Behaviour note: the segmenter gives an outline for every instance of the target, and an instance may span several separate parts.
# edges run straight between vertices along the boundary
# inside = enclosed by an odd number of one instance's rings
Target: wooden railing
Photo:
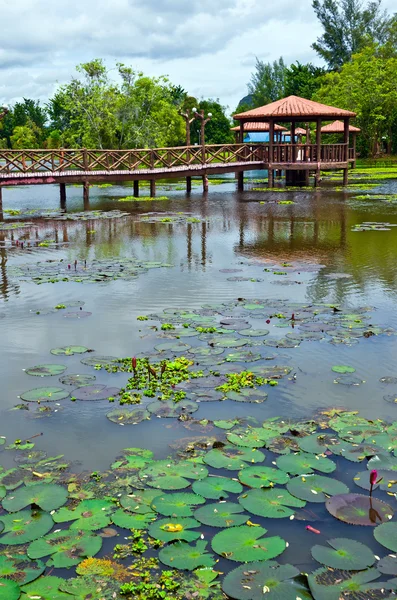
[[[202,146],[128,150],[53,149],[55,150],[9,150],[0,149],[0,175],[22,173],[38,173],[49,172],[56,173],[76,171],[89,172],[118,172],[159,169],[164,170],[203,164],[230,164],[238,162],[290,163],[301,162],[319,162],[317,146],[312,144],[274,144],[270,152],[269,144],[245,144],[206,145],[204,153]],[[348,153],[347,144],[321,145],[321,162],[346,162]]]

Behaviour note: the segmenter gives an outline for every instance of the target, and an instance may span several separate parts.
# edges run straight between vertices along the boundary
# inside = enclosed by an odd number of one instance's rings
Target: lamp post
[[[190,110],[188,109],[185,111],[179,111],[179,114],[184,118],[186,125],[186,145],[188,148],[191,144],[191,140],[190,127],[191,123],[195,120],[195,116],[191,117]]]

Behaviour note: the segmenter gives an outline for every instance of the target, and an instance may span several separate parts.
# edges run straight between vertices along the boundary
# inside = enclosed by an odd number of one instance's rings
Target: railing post
[[[83,163],[84,171],[88,171],[88,158],[87,149],[85,148],[84,147],[82,151],[83,157]]]

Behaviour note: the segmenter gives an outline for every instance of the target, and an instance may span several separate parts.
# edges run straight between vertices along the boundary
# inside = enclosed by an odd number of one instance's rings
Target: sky
[[[321,64],[311,46],[321,32],[309,0],[147,0],[71,0],[67,2],[50,2],[46,0],[0,0],[0,104],[10,104],[24,97],[47,100],[59,85],[68,81],[75,73],[75,65],[96,58],[103,58],[109,69],[114,68],[116,62],[122,62],[151,76],[168,75],[173,83],[181,85],[191,96],[216,98],[232,112],[247,91],[247,84],[255,67],[256,57],[267,62],[283,56],[286,63],[298,61]],[[383,0],[384,7],[392,11],[395,0]]]

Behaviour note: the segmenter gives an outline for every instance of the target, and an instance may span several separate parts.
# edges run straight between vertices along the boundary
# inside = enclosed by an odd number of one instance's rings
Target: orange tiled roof
[[[344,123],[341,121],[337,120],[332,123],[324,126],[321,128],[321,132],[324,133],[343,133],[344,131]],[[361,132],[361,129],[352,125],[349,126],[349,131],[352,132]]]
[[[342,109],[330,106],[295,96],[291,96],[277,101],[233,116],[236,119],[260,119],[273,118],[286,120],[290,117],[298,118],[319,117],[327,118],[350,117],[355,117],[356,113]]]
[[[265,132],[269,131],[269,123],[252,122],[244,123],[244,132]],[[286,131],[287,129],[280,125],[274,124],[274,131]],[[240,125],[235,127],[231,128],[232,131],[240,131]]]

